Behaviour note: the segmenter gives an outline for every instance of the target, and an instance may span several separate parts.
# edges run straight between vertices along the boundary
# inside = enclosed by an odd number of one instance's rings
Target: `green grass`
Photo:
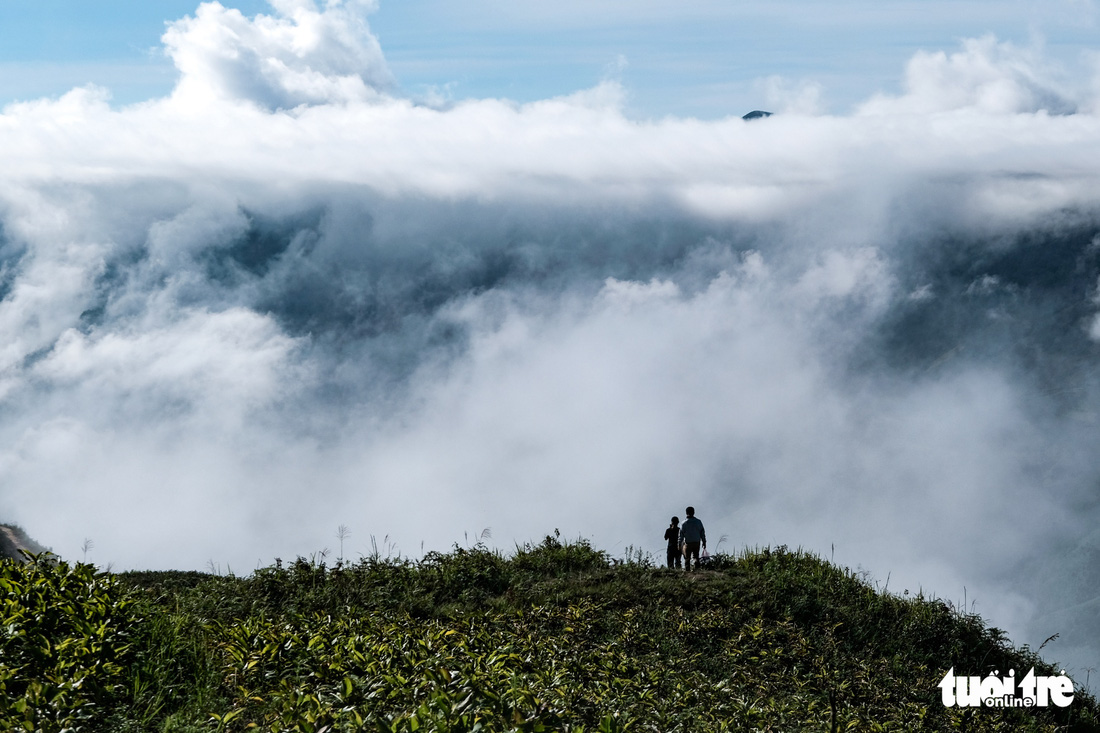
[[[1003,633],[937,599],[900,597],[877,591],[856,574],[805,553],[778,548],[717,557],[707,571],[690,575],[653,567],[644,556],[620,563],[587,544],[551,537],[506,555],[478,546],[428,555],[420,561],[374,557],[352,565],[303,559],[274,565],[242,578],[183,572],[104,574],[87,565],[0,563],[0,730],[176,731],[613,731],[1092,731],[1099,730],[1097,701],[1080,692],[1070,708],[960,710],[941,706],[937,685],[947,668],[975,676],[1011,668],[1053,673],[1031,650],[1013,648]]]

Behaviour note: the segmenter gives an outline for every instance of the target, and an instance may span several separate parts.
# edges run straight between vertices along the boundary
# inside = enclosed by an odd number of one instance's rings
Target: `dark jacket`
[[[668,543],[668,550],[675,551],[679,549],[679,526],[670,526],[665,532],[664,537]]]
[[[706,542],[705,530],[701,521],[696,517],[693,516],[686,519],[682,525],[680,531],[680,541],[688,543],[701,542],[704,546]]]

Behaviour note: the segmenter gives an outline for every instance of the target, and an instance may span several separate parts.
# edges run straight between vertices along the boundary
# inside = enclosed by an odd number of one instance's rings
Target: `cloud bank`
[[[69,557],[91,536],[96,560],[119,568],[216,566],[244,573],[259,563],[333,547],[336,526],[348,525],[347,555],[369,551],[372,534],[412,556],[490,529],[504,550],[558,528],[619,551],[630,545],[656,551],[668,517],[693,503],[722,549],[781,543],[813,549],[890,579],[890,588],[979,599],[978,610],[1033,644],[1058,631],[1070,642],[1055,652],[1080,665],[1096,660],[1096,574],[1099,461],[1094,455],[1100,310],[1100,122],[1088,93],[1065,89],[1038,54],[985,38],[912,59],[901,96],[872,98],[847,117],[814,116],[818,89],[772,84],[790,111],[764,120],[627,119],[617,82],[526,105],[490,98],[430,107],[401,98],[364,16],[370,4],[281,0],[253,19],[213,2],[169,26],[163,40],[181,75],[173,95],[118,109],[95,87],[4,108],[0,128],[0,513]]]

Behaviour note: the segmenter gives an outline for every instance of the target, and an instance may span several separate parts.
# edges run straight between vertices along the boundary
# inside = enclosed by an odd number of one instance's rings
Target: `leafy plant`
[[[937,683],[949,666],[975,674],[1013,667],[1050,675],[1054,671],[1029,649],[1013,649],[1001,631],[935,598],[892,596],[857,574],[805,553],[781,547],[714,557],[706,571],[686,575],[651,566],[643,556],[616,562],[584,541],[566,542],[556,532],[537,544],[518,547],[510,557],[479,544],[413,560],[375,554],[358,563],[327,566],[323,555],[277,563],[245,577],[182,573],[128,573],[114,576],[38,557],[31,565],[0,564],[0,726],[5,730],[197,733],[201,731],[480,731],[659,732],[720,731],[1028,731],[1099,730],[1097,701],[1080,691],[1071,708],[959,710],[941,705]]]
[[[130,631],[139,623],[132,613],[133,602],[126,589],[113,578],[97,575],[94,567],[84,564],[71,565],[48,555],[35,555],[25,564],[0,560],[0,730],[52,731],[73,730],[98,720],[106,710],[123,698],[128,684],[127,669],[132,657]]]

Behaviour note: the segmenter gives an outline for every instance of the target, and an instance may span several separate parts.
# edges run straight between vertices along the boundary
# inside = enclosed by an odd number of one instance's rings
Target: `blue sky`
[[[499,0],[382,0],[369,20],[403,93],[416,97],[540,99],[591,87],[608,76],[621,80],[628,93],[627,112],[636,117],[658,117],[670,114],[716,118],[765,106],[764,79],[780,77],[789,85],[814,85],[819,90],[821,111],[842,113],[878,91],[896,93],[907,61],[917,50],[954,51],[962,39],[990,34],[1019,45],[1042,44],[1046,58],[1063,65],[1071,78],[1096,37],[1095,6],[1084,0],[1023,1],[853,0],[826,3],[819,0],[672,3],[660,1],[618,2],[505,3]],[[8,0],[0,5],[0,103],[60,94],[76,86],[93,83],[110,89],[115,104],[126,104],[167,94],[178,76],[159,45],[166,23],[194,12],[198,3],[188,0],[151,3],[140,0]],[[272,10],[263,0],[225,2],[249,16]]]

